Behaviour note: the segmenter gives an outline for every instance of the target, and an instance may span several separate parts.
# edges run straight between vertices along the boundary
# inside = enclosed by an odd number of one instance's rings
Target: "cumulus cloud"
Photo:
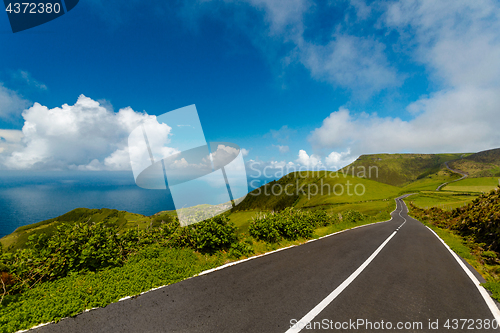
[[[337,170],[353,162],[357,157],[351,155],[350,149],[346,150],[348,151],[342,152],[336,152],[334,151],[329,154],[325,159],[325,163],[328,168]]]
[[[308,167],[312,169],[320,169],[324,168],[324,166],[320,156],[314,154],[310,155],[309,156],[305,150],[299,150],[298,158],[297,158],[296,162],[304,166]]]
[[[0,129],[0,165],[1,163],[1,158],[22,147],[22,143],[21,143],[23,136],[22,131],[18,130],[10,130]]]
[[[246,148],[241,148],[241,152],[243,157],[247,156],[249,154],[249,150],[245,149]]]
[[[342,108],[332,113],[323,122],[322,126],[312,131],[309,140],[313,147],[327,149],[339,149],[350,148],[353,156],[370,153],[390,152],[420,152],[424,153],[443,152],[460,152],[477,151],[497,147],[500,140],[498,109],[500,101],[500,94],[496,89],[484,90],[469,88],[465,88],[439,93],[410,105],[410,108],[420,110],[419,114],[412,120],[404,121],[398,118],[383,118],[376,115],[366,115],[356,116],[347,109]]]
[[[403,2],[396,2],[387,4],[383,22],[390,28],[397,30],[402,37],[399,42],[400,48],[408,50],[415,60],[425,65],[436,84],[440,89],[409,104],[406,109],[412,118],[405,120],[395,117],[380,117],[375,114],[355,113],[345,108],[341,108],[328,116],[319,128],[312,131],[308,141],[318,149],[344,150],[350,147],[352,156],[369,153],[388,152],[450,152],[477,151],[498,147],[500,140],[499,126],[500,84],[500,9],[498,2],[488,1],[473,2],[412,0]]]
[[[61,107],[50,109],[38,103],[23,112],[24,124],[22,131],[22,146],[9,154],[2,154],[4,166],[11,169],[69,169],[92,170],[130,170],[130,159],[127,144],[128,134],[142,121],[152,120],[156,118],[143,113],[136,112],[130,108],[124,108],[115,113],[109,110],[90,98],[81,95],[74,105],[65,104]]]

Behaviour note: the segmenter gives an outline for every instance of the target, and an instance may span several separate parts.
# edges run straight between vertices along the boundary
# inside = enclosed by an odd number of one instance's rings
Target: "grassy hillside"
[[[484,177],[500,177],[500,148],[496,148],[498,149],[493,149],[479,152],[465,157],[449,163],[451,168],[460,170],[467,173],[471,178]]]
[[[495,299],[500,300],[500,245],[498,241],[500,237],[500,186],[488,193],[481,195],[465,206],[448,211],[435,207],[428,209],[423,209],[413,204],[415,198],[409,196],[405,201],[409,202],[411,214],[434,229],[450,246],[454,251],[458,253],[479,271],[487,281],[484,286],[492,292]]]
[[[351,164],[340,171],[356,175],[366,169],[366,177],[379,182],[395,186],[404,186],[445,169],[443,162],[459,159],[463,154],[375,154],[371,155],[363,155]]]
[[[498,177],[484,177],[480,178],[467,178],[460,181],[451,183],[444,187],[442,191],[467,192],[484,193],[489,192],[498,186],[500,181]]]
[[[371,180],[357,177],[339,172],[324,171],[298,172],[291,173],[276,181],[271,182],[253,191],[237,206],[231,212],[248,211],[268,211],[273,210],[278,211],[288,207],[311,209],[327,209],[333,206],[344,204],[351,204],[363,202],[382,201],[395,197],[400,192],[400,188]]]
[[[447,191],[443,192],[424,191],[408,197],[407,201],[412,203],[416,207],[424,209],[429,209],[435,207],[448,211],[461,207],[465,206],[470,203],[477,198],[479,194],[452,192]]]
[[[161,225],[162,221],[170,221],[175,212],[161,212],[149,217],[124,211],[120,211],[113,209],[97,209],[77,208],[65,214],[55,218],[24,226],[18,228],[12,233],[0,239],[1,244],[8,250],[15,250],[23,247],[31,235],[43,233],[50,236],[56,231],[58,226],[65,224],[87,223],[92,224],[98,222],[104,222],[107,227],[116,227],[120,233],[132,228],[137,228],[141,230]]]
[[[422,207],[439,206],[454,208],[470,201],[481,192],[488,191],[498,183],[497,178],[485,178],[467,179],[450,184],[442,190],[449,193],[437,194],[425,193],[434,190],[441,184],[461,177],[445,168],[444,162],[449,162],[450,167],[467,172],[475,177],[485,174],[500,173],[500,148],[472,154],[385,154],[363,155],[350,165],[337,172],[325,171],[291,173],[278,180],[267,184],[249,193],[245,199],[229,213],[230,220],[234,222],[242,232],[246,232],[251,219],[260,211],[279,211],[289,207],[308,209],[322,209],[333,215],[348,209],[356,210],[368,215],[386,214],[394,197],[404,193],[422,192],[421,196],[414,198]],[[92,223],[104,221],[106,225],[116,227],[119,233],[131,228],[144,229],[159,225],[164,221],[168,221],[176,213],[167,211],[158,213],[150,217],[111,209],[92,209],[78,208],[59,217],[19,228],[13,233],[4,237],[0,241],[5,248],[15,249],[23,247],[30,235],[43,233],[50,235],[63,223],[72,224],[79,222]],[[478,193],[474,196],[463,196],[460,192]]]

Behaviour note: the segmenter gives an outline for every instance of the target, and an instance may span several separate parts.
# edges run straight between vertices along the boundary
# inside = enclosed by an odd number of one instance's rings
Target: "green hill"
[[[375,154],[371,155],[362,155],[355,161],[341,170],[343,172],[356,175],[363,170],[371,170],[365,177],[383,183],[395,186],[403,186],[437,173],[441,170],[445,170],[443,163],[449,161],[458,159],[464,154]]]
[[[149,217],[124,211],[120,211],[113,209],[97,209],[77,208],[65,214],[55,218],[24,226],[18,228],[12,233],[0,239],[1,244],[8,250],[15,250],[24,246],[30,236],[36,233],[44,233],[50,236],[57,230],[57,227],[63,224],[74,224],[80,222],[89,223],[104,222],[107,227],[116,227],[119,233],[131,228],[145,229],[154,226],[158,226],[164,221],[169,221],[176,212],[161,212]]]
[[[269,183],[253,191],[237,206],[233,208],[232,213],[247,211],[278,211],[288,207],[307,209],[325,209],[332,213],[338,209],[354,209],[358,203],[378,202],[380,206],[371,208],[375,213],[386,208],[388,199],[396,197],[400,191],[400,188],[368,179],[355,177],[341,172],[325,171],[308,172],[293,172],[278,180]],[[369,213],[368,211],[361,209],[365,213]]]
[[[460,170],[468,174],[470,178],[487,177],[500,177],[500,148],[493,149],[479,152],[451,162],[449,165],[452,169]]]

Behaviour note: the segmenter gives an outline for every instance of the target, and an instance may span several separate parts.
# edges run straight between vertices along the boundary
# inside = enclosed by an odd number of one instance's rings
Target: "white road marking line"
[[[485,301],[487,305],[494,317],[498,324],[500,321],[500,310],[496,305],[493,300],[484,287],[481,286],[479,281],[473,274],[470,270],[463,262],[458,256],[432,229],[426,226],[441,242],[448,250],[456,260],[471,280],[478,290]]]
[[[364,263],[333,291],[324,299],[308,313],[302,318],[294,325],[288,329],[285,333],[289,333],[298,332],[302,330],[309,323],[321,312],[339,295],[349,286],[373,260],[385,246],[396,234],[399,229],[406,223],[406,219],[398,228],[398,230],[395,230],[375,251]]]

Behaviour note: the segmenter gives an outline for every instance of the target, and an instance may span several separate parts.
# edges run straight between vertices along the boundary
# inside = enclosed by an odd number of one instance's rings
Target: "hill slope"
[[[341,172],[325,171],[311,171],[307,172],[293,172],[276,181],[273,181],[249,193],[245,199],[231,211],[260,210],[280,210],[287,207],[306,208],[316,208],[322,206],[336,205],[342,203],[350,203],[383,200],[397,196],[400,190],[398,187],[389,185],[363,178],[354,177],[350,174],[345,174]]]
[[[74,224],[80,222],[89,223],[89,224],[103,221],[108,227],[116,227],[119,233],[131,228],[147,229],[146,228],[159,225],[164,221],[168,221],[175,212],[161,212],[149,217],[143,215],[110,209],[99,209],[77,208],[65,214],[55,218],[24,226],[18,228],[12,233],[0,239],[2,245],[9,250],[14,250],[23,247],[28,240],[29,236],[36,233],[44,233],[50,236],[57,230],[57,227],[63,224]]]
[[[379,182],[395,186],[403,186],[415,181],[421,179],[445,169],[442,163],[458,159],[464,154],[374,154],[372,155],[362,155],[355,161],[341,170],[343,172],[356,174],[360,171],[365,170],[372,170],[372,172],[367,173],[366,177]]]
[[[496,177],[500,176],[500,148],[493,149],[479,152],[449,163],[451,168],[460,170],[467,173],[471,178],[486,177]]]

